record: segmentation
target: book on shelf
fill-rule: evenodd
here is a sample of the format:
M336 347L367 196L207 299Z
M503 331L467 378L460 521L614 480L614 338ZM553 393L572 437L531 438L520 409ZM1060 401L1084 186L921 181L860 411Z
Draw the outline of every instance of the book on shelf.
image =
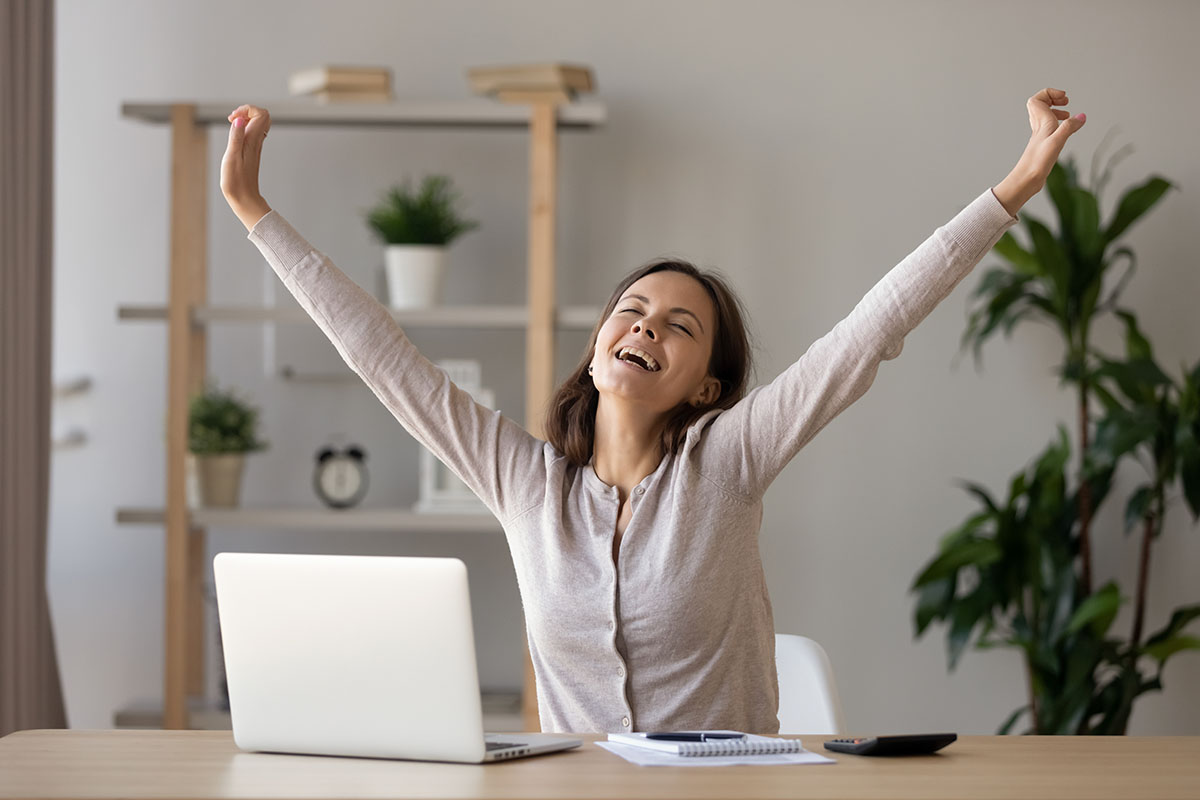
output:
M574 94L560 89L549 89L545 90L501 90L492 95L501 102L514 104L529 103L547 103L562 104L571 102L574 98Z
M319 92L341 91L372 92L391 93L391 70L385 67L320 65L293 72L288 79L289 92L294 95L311 94Z
M393 98L389 91L361 91L337 90L335 91L319 91L312 94L319 103L382 103L391 102Z
M579 92L594 92L594 83L591 69L585 65L558 63L484 66L468 68L467 75L472 91L478 94L495 94L502 91L545 91L560 90L573 95Z

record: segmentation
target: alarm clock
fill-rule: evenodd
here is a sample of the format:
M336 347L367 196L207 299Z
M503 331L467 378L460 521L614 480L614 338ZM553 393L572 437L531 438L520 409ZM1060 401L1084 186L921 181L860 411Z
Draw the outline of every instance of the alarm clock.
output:
M314 488L319 498L327 505L333 508L348 508L360 502L367 491L368 479L365 463L366 453L360 446L352 445L345 448L327 446L317 451L314 478Z

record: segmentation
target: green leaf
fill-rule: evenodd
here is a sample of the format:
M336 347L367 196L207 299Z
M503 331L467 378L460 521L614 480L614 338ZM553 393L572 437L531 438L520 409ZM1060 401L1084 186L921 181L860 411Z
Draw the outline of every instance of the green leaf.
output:
M1089 388L1101 402L1106 411L1110 412L1116 409L1124 409L1122 405L1107 389L1098 383L1094 382L1089 384Z
M1097 198L1090 192L1082 188L1075 188L1072 193L1074 211L1072 229L1072 235L1078 247L1079 256L1089 268L1091 276L1099 290L1099 269L1100 255L1105 245L1104 235L1100 228L1099 212Z
M1185 456L1180 466L1180 473L1185 499L1194 520L1200 517L1200 456Z
M1119 258L1123 257L1127 259L1127 267L1104 302L1106 306L1112 307L1123 291L1136 268L1136 256L1129 247L1120 247L1114 251L1104 264L1103 271L1107 272L1116 264Z
M1083 293L1081 300L1081 305L1080 316L1082 323L1086 326L1094 314L1102 286L1102 281L1097 277L1092 280L1087 286Z
M1090 626L1094 634L1099 638L1104 636L1116 615L1122 602L1119 589L1115 582L1111 581L1084 600L1073 615L1067 627L1067 634L1077 633L1085 626Z
M1112 220L1105 231L1106 244L1114 241L1124 233L1126 229L1155 205L1172 184L1164 179L1156 176L1149 179L1145 183L1126 192L1121 199Z
M985 584L980 584L975 591L954 603L951 613L951 625L947 635L948 643L949 669L954 670L961 655L969 641L972 630L981 620L990 617L991 609L990 595Z
M1007 735L1013 726L1024 713L1029 710L1029 706L1025 705L1018 708L1004 721L997 731L997 735Z
M1057 427L1057 441L1047 447L1036 463L1035 475L1044 481L1051 476L1061 476L1064 468L1070 457L1071 452L1068 433L1065 427L1060 423Z
M1013 281L1013 276L1012 272L1006 269L997 267L990 270L986 273L974 291L972 297L979 298L987 296L1001 288L1010 285Z
M1012 315L1022 313L1023 309L1020 304L1028 300L1028 292L1023 282L1008 284L996 292L989 301L986 308L986 322L975 335L981 339L986 339L998 327L1009 319ZM1010 322L1007 327L1012 327Z
M1146 642L1146 646L1151 646L1167 640L1177 635L1193 620L1200 617L1200 605L1179 607L1174 611L1170 620L1164 628L1149 637Z
M1044 588L1046 604L1043 614L1043 627L1046 641L1058 642L1064 634L1069 635L1075 602L1076 590L1075 567L1073 553L1058 563L1051 554L1044 550L1044 563L1042 567L1040 580Z
M1118 408L1111 411L1097 423L1095 436L1091 446L1094 458L1103 463L1113 464L1143 444L1152 443L1158 430L1157 421L1145 407L1138 406L1130 410Z
M992 513L999 513L998 507L985 486L974 482L965 481L958 481L959 486L974 496Z
M1121 362L1104 360L1093 374L1096 378L1111 378L1128 398L1138 404L1155 401L1155 390L1164 386L1173 386L1173 382L1154 361L1146 358L1136 358Z
M1137 360L1153 360L1152 348L1149 342L1139 328L1136 317L1132 312L1121 310L1114 312L1124 321L1126 329L1126 349L1127 357L1130 361Z
M1026 225L1030 231L1036 257L1043 266L1050 279L1053 290L1052 296L1058 317L1067 318L1067 301L1070 295L1069 277L1071 272L1071 265L1060 244L1046 227L1034 218L1026 215Z
M1059 216L1063 238L1067 241L1072 241L1076 238L1074 230L1076 215L1075 203L1076 199L1073 189L1070 171L1061 163L1056 163L1047 177L1045 185L1048 194Z
M1098 198L1102 195L1103 189L1111 177L1112 169L1132 152L1133 148L1132 144L1126 144L1112 155L1107 163L1103 172L1097 179L1095 175L1095 160L1099 155L1098 151L1093 157L1092 186Z
M1006 231L1001 237L993 249L1002 257L1009 262L1020 275L1033 277L1043 275L1044 271L1035 256L1021 246L1013 235L1011 231Z
M1144 485L1137 490L1130 498L1127 504L1125 514L1125 533L1127 534L1142 520L1146 517L1154 497L1154 490L1152 486Z
M975 539L962 542L940 554L921 574L915 583L918 587L938 579L946 577L960 569L969 566L981 568L1002 558L1002 553L994 541L987 539Z
M1192 636L1180 635L1168 638L1143 648L1143 652L1161 663L1165 663L1168 658L1175 653L1184 650L1200 650L1200 638Z
M956 579L956 574L926 584L921 587L914 618L916 637L920 637L932 621L936 619L943 619L948 615L953 604Z

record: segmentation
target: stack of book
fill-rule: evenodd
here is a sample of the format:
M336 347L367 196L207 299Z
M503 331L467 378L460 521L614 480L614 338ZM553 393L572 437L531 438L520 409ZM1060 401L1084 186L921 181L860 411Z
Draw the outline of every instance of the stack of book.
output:
M288 80L290 94L310 96L323 103L344 102L389 102L392 98L391 71L384 67L365 67L323 65L295 71Z
M504 102L543 102L566 103L574 99L579 92L594 92L594 80L590 69L585 65L554 63L498 66L484 66L469 68L466 73L472 89L475 93L495 97Z

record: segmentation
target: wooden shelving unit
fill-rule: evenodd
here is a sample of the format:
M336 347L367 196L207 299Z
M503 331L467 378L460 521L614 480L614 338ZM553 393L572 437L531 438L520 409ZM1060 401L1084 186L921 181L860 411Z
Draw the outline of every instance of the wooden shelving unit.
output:
M217 183L208 170L207 136L211 124L225 129L234 102L124 102L121 114L131 119L169 126L171 139L169 299L166 305L120 307L119 319L166 321L168 336L166 495L162 509L119 509L119 523L164 525L166 539L165 576L166 580L164 696L160 725L177 730L189 725L189 699L203 693L203 586L206 527L215 526L421 531L500 532L496 519L469 515L419 515L407 510L330 512L302 509L189 510L186 503L187 399L202 386L206 375L208 325L229 323L310 322L304 312L258 307L212 307L207 304L207 210L209 188ZM555 233L558 130L590 130L605 123L606 107L595 102L564 102L561 93L549 92L512 105L485 99L466 101L412 101L364 105L319 105L292 101L269 104L273 129L290 126L429 128L495 130L528 129L530 145L527 305L519 307L451 307L395 313L401 325L458 328L524 328L526 332L526 424L531 433L541 437L541 410L553 389L555 328L590 329L599 310L579 307L555 308ZM522 705L523 728L539 729L532 672L527 654Z

